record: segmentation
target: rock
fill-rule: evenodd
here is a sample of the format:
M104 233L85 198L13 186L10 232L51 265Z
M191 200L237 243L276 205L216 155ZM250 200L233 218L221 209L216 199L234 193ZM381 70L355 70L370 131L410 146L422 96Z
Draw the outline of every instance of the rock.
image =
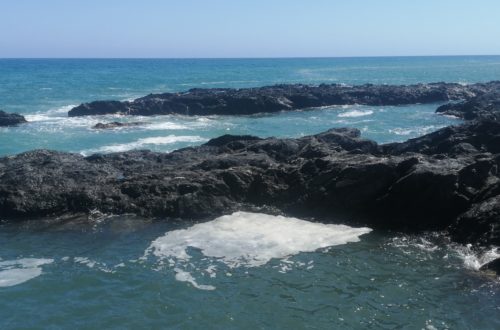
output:
M496 275L500 275L500 258L498 258L484 265L480 268L481 271L485 271L492 272L496 273Z
M496 195L496 196L479 201L471 206L468 210L458 217L455 223L451 226L450 231L453 238L456 242L467 243L474 242L483 245L492 244L500 247L500 195Z
M466 101L455 103L450 103L440 106L435 112L448 115L451 115L468 120L479 119L483 119L500 120L500 88L472 98Z
M17 114L10 114L0 110L0 126L14 126L22 123L26 123L27 122L24 116Z
M110 129L126 127L140 126L146 124L143 122L124 122L126 123L119 122L113 121L115 122L105 123L98 123L91 128L94 129Z
M38 150L0 159L0 218L13 221L22 219L95 212L120 214L129 213L151 217L192 219L218 216L232 211L267 207L294 216L316 217L328 221L340 221L344 223L402 230L448 229L458 241L486 245L498 243L500 184L498 168L500 164L500 122L483 120L444 129L406 142L383 145L361 138L357 129L333 129L323 133L294 139L261 138L225 135L200 146L181 149L170 153L135 151L89 156L43 150Z
M192 115L246 115L258 113L271 113L280 111L332 105L349 105L356 104L377 106L440 102L469 99L475 96L494 90L500 89L500 82L491 82L464 86L452 83L437 83L402 86L378 85L369 84L357 86L348 86L337 84L313 86L297 84L293 85L279 85L254 88L232 89L192 89L183 93L175 93L153 94L131 101L120 102L116 101L96 101L82 104L69 111L68 116L98 115L119 113L130 115L140 115L144 116L173 114Z

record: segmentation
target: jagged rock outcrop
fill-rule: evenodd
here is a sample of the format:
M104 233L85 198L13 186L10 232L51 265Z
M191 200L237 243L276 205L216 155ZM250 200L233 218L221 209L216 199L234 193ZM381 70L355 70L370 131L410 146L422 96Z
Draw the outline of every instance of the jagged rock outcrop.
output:
M0 127L3 126L13 126L27 122L24 116L18 114L12 113L7 113L3 111L0 110Z
M129 127L140 126L146 124L143 122L121 122L113 121L115 122L104 123L100 123L100 122L93 126L92 125L92 129L113 129L118 128Z
M220 215L234 210L265 206L295 216L312 216L327 220L381 227L413 230L448 229L455 239L462 242L500 245L500 230L498 212L500 185L498 168L500 164L500 122L485 120L447 128L406 142L383 145L361 138L357 129L333 129L320 134L294 139L260 138L249 136L222 136L198 147L187 148L168 153L136 151L90 156L43 150L32 151L9 157L0 158L0 218L8 220L90 212L96 210L106 213L132 213L146 216L176 218L201 218Z
M500 120L500 89L496 89L472 98L466 101L444 104L435 111L442 114L451 115L468 120L472 120L481 118L484 119Z
M76 116L114 114L140 115L144 116L173 114L192 115L246 115L258 113L270 113L280 111L322 106L360 104L365 105L395 105L465 100L490 91L500 89L500 82L492 82L467 85L451 83L434 83L403 86L385 85L370 85L348 86L337 84L313 86L305 85L279 85L254 88L234 89L192 89L186 92L178 93L153 94L131 101L96 101L82 104L69 111L68 116Z

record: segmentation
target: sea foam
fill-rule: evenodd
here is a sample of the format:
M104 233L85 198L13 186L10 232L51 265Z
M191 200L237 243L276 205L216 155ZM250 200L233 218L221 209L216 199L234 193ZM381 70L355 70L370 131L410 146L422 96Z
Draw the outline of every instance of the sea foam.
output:
M492 247L491 249L480 252L473 251L471 244L457 248L456 249L459 256L463 259L465 267L472 270L479 270L483 266L496 259L500 258L500 251L498 247Z
M352 110L350 111L344 112L339 114L338 117L357 117L368 116L373 114L373 111L371 110Z
M171 144L179 142L186 142L193 143L204 142L208 139L203 138L199 136L180 136L171 135L167 136L159 137L154 137L142 138L136 141L128 143L122 144L117 144L105 146L97 149L86 150L81 152L84 156L96 152L100 153L104 153L121 152L136 149L144 148L151 145L162 145Z
M42 270L41 266L48 264L53 263L53 259L21 258L23 259L0 261L0 287L8 287L20 284L37 277L42 274Z
M66 105L58 108L53 109L43 112L39 112L25 115L25 119L26 118L28 122L47 121L54 120L55 118L59 118L61 117L66 118L67 116L67 112L73 108L77 106L78 105L71 104L70 105Z
M198 249L205 256L221 262L230 268L243 267L256 267L264 265L273 259L283 259L302 252L312 252L322 248L359 241L359 236L371 232L370 228L355 228L343 225L315 223L294 218L257 213L237 212L230 215L226 215L205 223L196 224L189 228L171 231L153 241L145 253L145 258L151 255L155 256L175 267L176 279L188 282L201 289L207 289L212 286L200 286L195 280L182 266L190 263L192 257L190 248ZM214 267L210 267L210 277L214 277Z

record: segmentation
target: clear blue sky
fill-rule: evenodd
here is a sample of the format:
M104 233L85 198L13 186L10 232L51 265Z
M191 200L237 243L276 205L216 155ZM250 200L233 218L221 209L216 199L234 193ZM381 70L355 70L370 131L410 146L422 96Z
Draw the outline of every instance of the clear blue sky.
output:
M273 57L427 55L500 54L500 0L0 0L0 57Z

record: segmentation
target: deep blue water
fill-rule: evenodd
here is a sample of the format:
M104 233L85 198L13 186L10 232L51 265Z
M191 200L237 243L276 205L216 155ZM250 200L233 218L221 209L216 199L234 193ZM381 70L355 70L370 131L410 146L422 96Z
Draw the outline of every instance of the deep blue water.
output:
M86 223L53 224L36 220L22 224L0 224L0 328L167 328L192 329L251 328L330 329L334 328L463 329L500 329L500 288L496 280L475 271L480 265L498 254L494 248L486 255L476 256L466 247L449 244L434 234L411 236L377 231L351 236L339 228L311 228L290 219L265 226L256 224L254 218L235 215L230 219L235 226L227 234L211 221L201 230L210 240L196 235L196 224L142 219L130 216L110 217L96 215ZM17 127L0 129L0 155L10 155L36 148L48 148L85 154L144 148L165 151L200 143L226 133L266 136L294 137L317 133L332 127L351 126L359 128L364 136L381 143L405 140L461 121L433 114L437 104L388 107L348 106L240 117L226 116L193 117L175 116L132 118L115 116L68 118L65 113L74 105L97 99L132 99L152 92L181 91L196 87L246 87L285 83L405 84L438 81L470 83L500 79L500 56L464 57L399 57L393 58L141 60L22 60L0 59L0 110L23 113L31 123ZM89 129L93 124L110 120L147 122L143 126L102 132ZM321 247L315 236L329 233L332 247ZM286 241L295 231L303 234L296 240Z

